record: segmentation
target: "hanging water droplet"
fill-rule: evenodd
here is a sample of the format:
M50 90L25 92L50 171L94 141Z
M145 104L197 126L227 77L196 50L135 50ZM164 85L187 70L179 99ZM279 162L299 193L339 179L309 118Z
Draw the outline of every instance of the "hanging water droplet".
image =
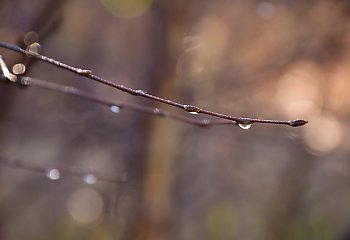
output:
M120 107L119 107L115 105L111 105L110 108L110 110L114 113L119 113L120 111Z
M60 179L61 175L59 170L57 169L49 169L46 173L46 175L49 179L54 180L56 180Z
M83 177L84 182L88 184L95 184L97 182L97 178L94 174L88 173L90 174L85 174Z
M250 122L246 123L238 123L238 126L243 129L246 130L250 129L252 125L252 123L248 123Z
M189 113L195 115L199 113L200 112L200 108L197 107L192 105L184 105L184 109Z
M29 57L34 55L38 55L40 53L41 49L41 45L39 43L35 42L35 43L30 44L26 49L27 54Z
M19 64L15 64L12 68L12 72L16 75L20 75L25 73L26 69L25 65L21 63L17 63Z

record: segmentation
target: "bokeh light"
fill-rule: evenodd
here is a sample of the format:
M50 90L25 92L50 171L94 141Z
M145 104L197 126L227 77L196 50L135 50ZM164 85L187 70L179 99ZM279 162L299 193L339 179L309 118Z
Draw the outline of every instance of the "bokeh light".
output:
M101 195L92 188L81 188L72 193L67 202L67 208L69 213L74 220L80 223L88 224L96 221L100 218L103 211L104 205Z
M314 65L308 62L300 62L291 68L282 78L278 84L277 91L277 100L281 111L289 118L308 118L317 115L320 110L320 106L322 105L323 99L320 91L318 82L322 77L320 70Z
M121 18L132 18L140 16L146 12L150 7L151 6L153 1L151 0L101 0L101 2L105 8L107 10L114 15Z
M331 151L336 149L342 142L343 138L343 131L342 126L338 120L334 117L330 115L324 115L311 119L309 126L303 129L303 134L305 142L312 152L316 154L325 154Z
M269 19L273 17L275 13L275 9L274 5L270 2L262 2L257 5L256 10L258 16L263 19Z
M19 64L15 64L12 68L12 72L16 75L20 75L25 73L26 69L25 65L21 63L17 63Z

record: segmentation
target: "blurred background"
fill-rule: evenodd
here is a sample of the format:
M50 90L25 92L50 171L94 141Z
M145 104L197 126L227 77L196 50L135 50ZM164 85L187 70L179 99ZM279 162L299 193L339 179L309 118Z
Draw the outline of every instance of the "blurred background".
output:
M170 120L125 110L113 114L108 108L77 98L33 87L23 88L0 81L0 239L153 239L268 239L350 239L350 143L349 138L350 90L350 1L300 0L263 1L253 0L189 0L185 1L147 0L0 0L0 40L24 47L34 42L40 43L42 53L71 65L91 70L96 74L114 82L180 102L193 104L203 108L236 116L275 119L305 119L310 121L308 125L298 128L257 124L246 130L228 125L205 129ZM30 59L5 49L0 50L8 66L23 62L27 67L26 75L49 81L77 87L100 96L165 109L191 117L185 112L113 89L47 64ZM191 116L200 119L205 116Z

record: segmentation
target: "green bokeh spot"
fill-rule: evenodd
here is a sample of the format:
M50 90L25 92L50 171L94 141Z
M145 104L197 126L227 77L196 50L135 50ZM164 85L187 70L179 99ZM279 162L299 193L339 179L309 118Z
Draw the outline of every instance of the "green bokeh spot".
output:
M132 18L141 16L143 14L149 9L153 2L153 0L101 0L101 2L107 11L108 11L115 16L122 18Z

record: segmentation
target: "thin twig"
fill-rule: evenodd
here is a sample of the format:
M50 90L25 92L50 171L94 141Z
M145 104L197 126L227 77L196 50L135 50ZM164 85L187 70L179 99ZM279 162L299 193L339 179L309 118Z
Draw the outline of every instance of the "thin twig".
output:
M2 73L2 79L6 80L10 82L19 84L23 86L32 86L54 91L59 92L66 94L71 95L84 99L88 100L101 105L108 106L112 112L118 112L122 109L126 109L145 113L155 115L161 117L173 119L179 121L198 126L203 127L207 127L215 125L234 124L237 123L227 120L216 120L202 119L198 120L191 118L186 117L162 110L163 109L146 107L136 104L123 102L100 97L90 93L81 90L76 87L53 83L21 75L17 76L11 73L10 73L2 56L0 54L0 69Z
M88 177L90 176L90 185L96 181L109 182L107 183L120 184L125 183L127 180L126 176L111 177L107 177L103 174L92 171L85 171L76 169L72 169L71 167L58 166L47 168L40 166L34 165L23 160L15 158L9 158L4 156L0 156L0 167L7 167L17 169L22 169L47 175L50 179L57 180L63 177L71 177L80 178L84 180L89 183ZM56 170L56 176L49 176L51 170Z
M5 42L0 42L0 47L4 48L24 54L29 57L32 57L55 66L72 72L112 87L136 96L140 96L182 109L188 112L200 113L213 116L224 119L230 120L235 122L238 124L250 124L254 123L277 124L286 125L296 127L304 125L309 122L305 120L272 120L252 118L246 118L236 117L203 109L193 105L184 104L178 103L174 101L162 98L148 93L142 90L136 90L110 81L101 77L94 75L91 70L88 70L74 67L56 60L40 54L33 52L25 50L15 45L10 44Z
M214 120L204 119L198 120L186 117L162 110L163 109L146 107L136 104L123 102L100 97L90 93L81 90L75 87L58 84L45 81L29 77L19 77L19 80L22 85L31 86L37 87L62 93L75 96L84 99L91 101L98 104L110 107L111 111L119 111L119 109L126 109L145 113L155 115L161 117L172 119L194 125L202 127L208 127L214 125L233 124L233 121L223 120Z

